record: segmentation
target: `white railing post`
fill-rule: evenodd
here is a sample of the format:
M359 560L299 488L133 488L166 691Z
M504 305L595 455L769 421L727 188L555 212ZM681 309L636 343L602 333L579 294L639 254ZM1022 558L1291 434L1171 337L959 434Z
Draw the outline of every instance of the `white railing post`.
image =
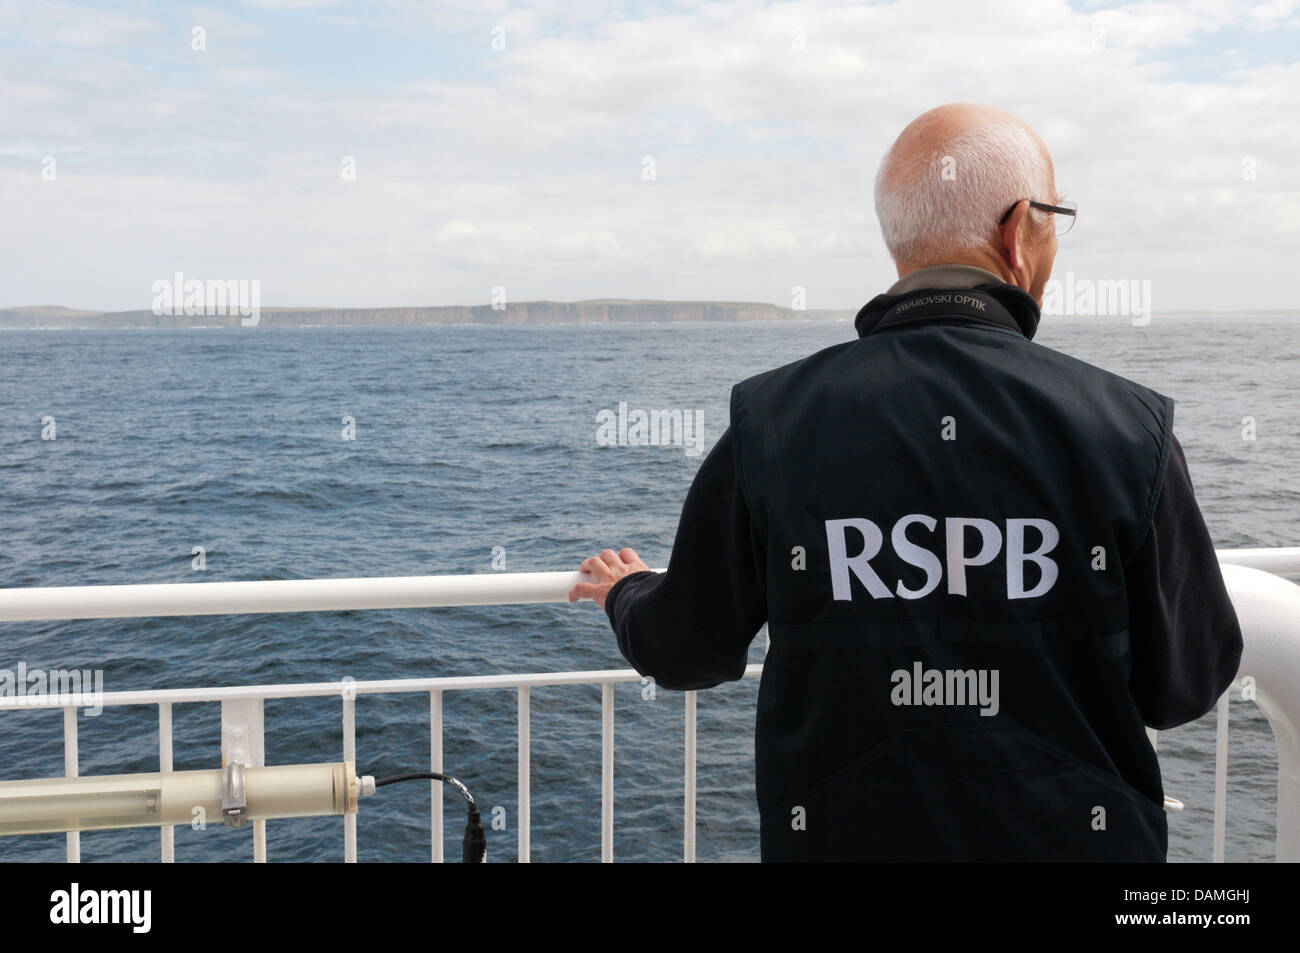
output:
M221 704L221 728L222 764L241 763L247 767L261 767L265 765L264 733L264 703L261 697L224 700ZM255 863L265 863L267 858L266 822L263 818L253 821L253 851Z
M443 773L443 726L442 691L430 691L430 772L435 773ZM431 780L431 863L444 863L444 838L443 783Z
M65 776L70 778L79 777L78 729L76 719L78 709L74 706L63 708ZM71 831L66 833L66 858L68 863L80 863L80 840L78 831Z
M1224 863L1226 839L1226 810L1229 710L1230 689L1219 698L1217 704L1216 723L1215 779L1213 841L1213 863Z
M613 682L602 682L602 774L601 797L601 863L613 863L614 789L614 763L613 759L614 739L614 701Z
M172 706L171 702L160 702L158 706L159 741L159 770L164 773L171 772L173 768L173 749ZM161 827L161 863L174 863L174 828L170 824Z
M355 764L356 759L355 740L355 696L350 684L343 689L343 737L344 761ZM346 813L344 817L345 853L344 859L345 863L357 863L357 834L355 813Z
M684 814L684 862L693 864L696 860L697 734L697 692L688 690L685 699L685 748L684 767L685 773Z
M518 863L530 863L530 701L529 686L518 686L518 819Z

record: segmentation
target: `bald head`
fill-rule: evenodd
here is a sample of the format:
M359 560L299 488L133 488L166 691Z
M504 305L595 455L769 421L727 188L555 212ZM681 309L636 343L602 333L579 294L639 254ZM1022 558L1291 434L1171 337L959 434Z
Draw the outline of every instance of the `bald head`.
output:
M935 108L921 114L904 129L895 142L882 165L882 174L894 175L925 162L935 155L945 155L949 145L967 135L980 130L1015 129L1032 139L1042 160L1050 166L1050 157L1044 143L1026 124L1010 113L993 107L972 103L950 103Z
M1051 159L1045 144L1023 121L1002 110L974 103L951 103L924 112L905 128L883 159L875 183L876 209L886 244L900 270L960 261L993 253L1001 245L998 220L1007 209L1025 198L1052 204L1057 198ZM1025 219L1026 234L1047 229L1046 218L1036 212Z

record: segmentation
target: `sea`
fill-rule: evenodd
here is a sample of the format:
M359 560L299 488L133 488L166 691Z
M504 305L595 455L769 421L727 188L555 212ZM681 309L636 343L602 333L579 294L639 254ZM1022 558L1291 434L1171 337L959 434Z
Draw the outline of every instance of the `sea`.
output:
M725 429L731 384L855 336L850 322L3 331L0 336L0 588L570 570L603 548L634 547L650 565L667 565L682 502L703 455ZM585 604L0 624L0 669L98 669L105 691L625 668L604 613ZM1199 502L1218 547L1300 545L1300 319L1283 316L1132 320L1048 317L1035 340L1170 394ZM531 861L588 861L600 859L600 688L580 685L532 691ZM683 694L630 683L615 688L615 860L674 861L683 856ZM757 861L758 821L752 788L756 678L698 693L698 858L703 861ZM516 697L509 689L450 693L444 699L444 769L467 782L489 820L488 861L517 860ZM1232 698L1226 854L1230 862L1273 859L1277 762L1271 731L1253 701ZM1214 714L1158 737L1166 791L1187 805L1170 817L1170 860L1209 860L1212 848ZM428 769L428 696L360 696L356 706L358 771L378 777ZM357 823L360 861L428 861L430 789L424 782L390 786L362 801ZM133 705L78 718L82 775L157 771L157 708ZM268 701L265 716L268 764L342 760L341 701L330 698ZM58 711L0 711L0 780L62 775L62 719ZM622 402L631 410L683 409L703 426L700 447L620 445L598 433ZM343 820L335 817L269 822L268 855L272 861L338 861L344 856ZM220 767L220 706L188 703L175 707L175 768ZM209 819L206 829L176 828L177 861L251 860L252 828L231 829ZM158 829L82 833L83 861L157 860ZM65 836L0 837L2 861L59 861L65 856ZM447 792L446 852L458 859L464 807Z

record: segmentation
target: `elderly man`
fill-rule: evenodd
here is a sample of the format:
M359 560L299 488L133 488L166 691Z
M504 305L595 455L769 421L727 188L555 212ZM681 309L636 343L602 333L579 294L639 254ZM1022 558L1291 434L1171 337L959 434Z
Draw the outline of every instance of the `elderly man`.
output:
M1160 768L1144 727L1171 728L1209 711L1235 675L1243 643L1172 426L1173 402L1150 389L1032 342L1058 243L1075 215L1056 190L1052 163L1043 142L1017 118L989 107L950 103L913 120L885 156L876 179L876 210L900 279L857 314L858 339L742 382L731 391L731 424L700 468L687 497L667 573L656 575L629 549L604 552L580 565L595 578L569 593L604 606L628 662L666 688L699 689L742 677L751 640L766 621L771 639L759 691L755 751L763 860L1165 860L1167 833Z

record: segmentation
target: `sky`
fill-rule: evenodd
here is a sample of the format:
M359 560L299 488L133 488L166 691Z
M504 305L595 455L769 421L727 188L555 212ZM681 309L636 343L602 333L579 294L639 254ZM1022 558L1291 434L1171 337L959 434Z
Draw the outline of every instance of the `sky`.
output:
M896 278L873 212L872 183L883 152L912 117L945 101L977 101L1005 108L1035 127L1053 153L1059 189L1080 206L1076 227L1061 240L1054 274L1098 281L1149 281L1154 310L1300 309L1291 277L1300 259L1300 0L1144 2L919 0L891 2L564 2L252 0L219 4L0 2L0 307L57 304L97 310L149 309L158 278L260 281L262 306L392 307L487 303L499 288L506 300L578 300L603 297L761 301L790 306L798 287L808 308L858 308Z

